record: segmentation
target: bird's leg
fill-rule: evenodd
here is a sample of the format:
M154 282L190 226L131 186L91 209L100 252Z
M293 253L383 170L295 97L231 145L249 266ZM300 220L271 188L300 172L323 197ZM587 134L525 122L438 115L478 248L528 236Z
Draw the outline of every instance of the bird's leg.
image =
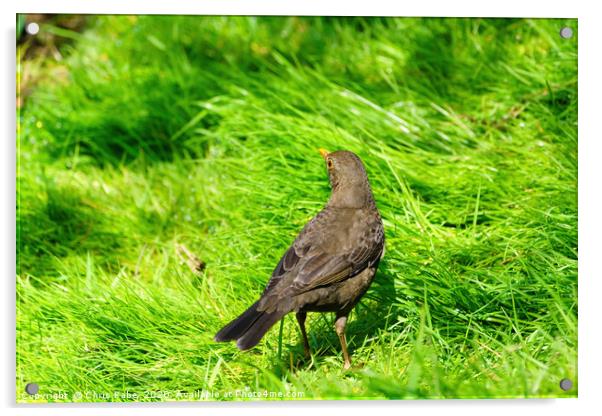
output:
M347 321L347 315L340 316L337 314L335 325L335 330L339 338L342 349L344 360L344 369L346 370L351 367L351 362L349 354L347 348L345 333L345 329Z
M310 348L306 331L305 324L306 319L307 315L306 312L297 312L296 314L296 318L300 327L303 338L304 346L305 357L309 359L311 355L310 351Z

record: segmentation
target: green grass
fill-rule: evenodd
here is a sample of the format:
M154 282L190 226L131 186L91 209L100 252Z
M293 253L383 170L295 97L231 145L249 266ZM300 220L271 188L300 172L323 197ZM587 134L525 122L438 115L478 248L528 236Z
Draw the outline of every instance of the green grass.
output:
M43 24L43 31L68 39L59 48L61 59L34 57L19 60L21 86L36 73L36 80L18 112L17 401L71 401L75 392L98 392L75 401L130 401L131 397L113 397L113 392L129 392L144 401L185 399L184 394L202 390L219 394L218 401L234 390L289 392L287 399L554 397L576 397L577 393L577 39L560 39L559 29L567 24L577 30L576 20L458 19L384 19L106 16L91 19L82 34ZM308 315L312 360L303 363L300 333L291 314L271 330L257 348L242 354L234 345L213 343L216 331L257 299L279 258L305 223L324 205L330 190L318 148L354 150L365 162L386 230L386 253L371 289L353 312L348 327L348 341L357 369L345 373L332 315ZM183 244L207 264L203 273L195 273L177 256L176 244ZM39 382L41 394L66 393L66 397L28 397L22 392L26 383ZM574 389L564 393L557 384L564 377L574 380ZM21 56L32 45L26 41L19 49Z

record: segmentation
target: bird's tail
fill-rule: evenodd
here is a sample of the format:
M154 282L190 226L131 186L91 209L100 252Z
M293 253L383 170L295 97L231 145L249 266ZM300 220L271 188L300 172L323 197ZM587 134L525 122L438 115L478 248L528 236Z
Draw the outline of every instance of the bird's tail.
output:
M246 350L255 346L272 326L286 314L286 312L280 311L271 312L259 311L257 309L258 301L250 307L237 318L232 321L223 328L215 335L214 340L218 342L232 341L237 340L237 347L241 350Z

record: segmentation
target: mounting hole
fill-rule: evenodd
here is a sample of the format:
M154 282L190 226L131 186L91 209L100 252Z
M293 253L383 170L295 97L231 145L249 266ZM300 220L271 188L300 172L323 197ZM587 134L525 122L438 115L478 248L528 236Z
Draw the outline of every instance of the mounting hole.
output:
M25 390L27 394L33 395L37 394L39 390L39 385L36 383L29 383L25 386Z
M30 22L26 27L26 32L30 35L36 35L39 31L40 28L38 24L34 22Z
M572 37L573 36L573 32L572 28L568 27L563 27L560 31L560 36L565 39L568 39Z
M569 379L562 379L559 384L561 389L565 391L567 391L571 389L573 385L573 382Z

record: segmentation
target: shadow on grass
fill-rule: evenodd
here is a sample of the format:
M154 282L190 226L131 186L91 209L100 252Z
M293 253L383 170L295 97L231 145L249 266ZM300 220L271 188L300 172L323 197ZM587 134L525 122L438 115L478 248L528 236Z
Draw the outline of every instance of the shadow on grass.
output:
M17 239L18 259L17 270L18 274L27 273L37 276L56 275L56 260L75 255L97 254L109 266L118 266L114 255L122 244L122 237L110 228L107 220L97 207L80 196L77 189L69 187L60 187L48 180L44 189L45 198L37 201L28 200L24 203L23 199L30 196L22 196L17 218Z

